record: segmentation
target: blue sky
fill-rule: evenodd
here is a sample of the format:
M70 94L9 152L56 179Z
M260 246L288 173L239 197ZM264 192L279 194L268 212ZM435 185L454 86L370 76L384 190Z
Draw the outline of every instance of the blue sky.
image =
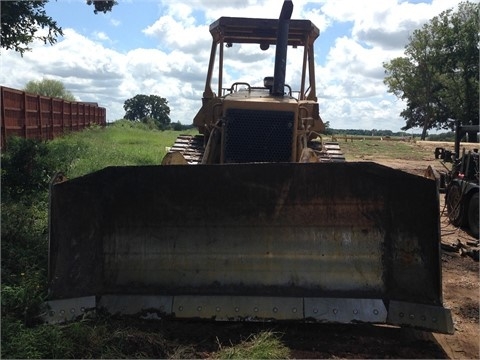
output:
M39 42L32 44L32 51L22 56L12 51L2 51L0 58L2 69L0 76L0 85L21 89L28 81L46 78L62 81L79 101L95 101L106 108L108 122L123 118L123 102L138 94L157 95L168 99L172 122L191 123L201 104L211 40L208 25L221 16L258 17L277 18L282 5L282 0L193 0L186 2L175 0L120 0L111 13L94 15L92 6L87 6L84 0L51 0L44 9L63 28L64 34L53 47ZM317 94L322 118L336 129L388 129L398 132L405 122L399 115L405 104L388 93L384 84L382 63L402 55L410 34L440 12L457 6L459 0L293 0L294 8L292 18L312 20L322 32L315 44ZM266 76L272 75L271 57L253 55L248 46L234 49L225 78L225 82L246 81L254 85ZM288 51L287 81L295 82L294 76L301 60L301 52Z

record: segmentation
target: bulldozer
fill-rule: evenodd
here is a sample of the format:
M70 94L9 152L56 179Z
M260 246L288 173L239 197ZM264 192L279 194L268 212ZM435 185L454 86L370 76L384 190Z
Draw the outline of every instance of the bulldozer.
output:
M199 135L178 137L160 166L109 167L81 177L52 184L50 195L49 306L47 322L71 320L92 308L149 318L202 319L225 321L282 321L392 324L445 333L453 333L452 313L443 307L440 246L439 199L435 181L369 162L346 162L338 143L327 142L322 135L325 125L320 117L315 86L314 43L320 31L310 20L291 20L293 3L285 0L278 19L221 17L211 24L212 46L201 107L194 119ZM273 76L266 76L260 86L240 81L224 88L224 53L244 44L257 44L263 52L274 46ZM303 49L298 92L285 82L287 50L292 48ZM211 86L214 80L218 86L216 94Z

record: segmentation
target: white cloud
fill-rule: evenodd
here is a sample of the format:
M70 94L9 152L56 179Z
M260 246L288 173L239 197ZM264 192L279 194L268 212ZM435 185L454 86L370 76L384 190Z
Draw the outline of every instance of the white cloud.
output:
M167 47L170 49L180 49L193 52L208 47L210 40L210 36L208 30L208 26L196 26L188 19L181 19L186 22L182 22L170 15L162 17L153 24L142 31L147 35L157 39L160 47Z
M122 23L121 21L114 18L110 18L109 23L110 21L110 23L113 27L117 27L121 25Z
M97 32L97 31L93 33L93 37L98 40L103 41L109 41L110 39L106 33L101 31Z

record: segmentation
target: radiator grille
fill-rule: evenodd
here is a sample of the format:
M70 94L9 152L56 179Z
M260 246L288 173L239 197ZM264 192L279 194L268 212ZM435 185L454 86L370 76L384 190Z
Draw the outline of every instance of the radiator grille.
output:
M228 109L226 113L226 118L224 130L224 163L272 162L290 162L292 155L292 147L294 123L294 112L288 111L272 111L258 110Z

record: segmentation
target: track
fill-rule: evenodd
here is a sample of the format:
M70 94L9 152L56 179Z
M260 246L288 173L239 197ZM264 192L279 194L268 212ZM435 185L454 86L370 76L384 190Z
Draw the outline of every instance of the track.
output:
M328 141L322 142L315 141L311 141L307 144L309 149L313 150L315 156L313 161L324 162L345 162L345 157L343 153L340 148L339 142Z
M168 153L180 152L189 164L200 164L205 150L204 147L204 135L179 135L173 145L169 150ZM314 152L319 162L342 162L346 160L338 142L323 142L322 144L318 143L310 143L309 146Z
M323 145L324 150L325 148L326 157L325 161L340 162L345 161L345 157L343 153L340 148L340 146L338 142L324 142Z
M204 152L204 135L181 135L177 137L175 142L168 152L171 153L176 152L180 152L189 164L198 164L201 162Z

